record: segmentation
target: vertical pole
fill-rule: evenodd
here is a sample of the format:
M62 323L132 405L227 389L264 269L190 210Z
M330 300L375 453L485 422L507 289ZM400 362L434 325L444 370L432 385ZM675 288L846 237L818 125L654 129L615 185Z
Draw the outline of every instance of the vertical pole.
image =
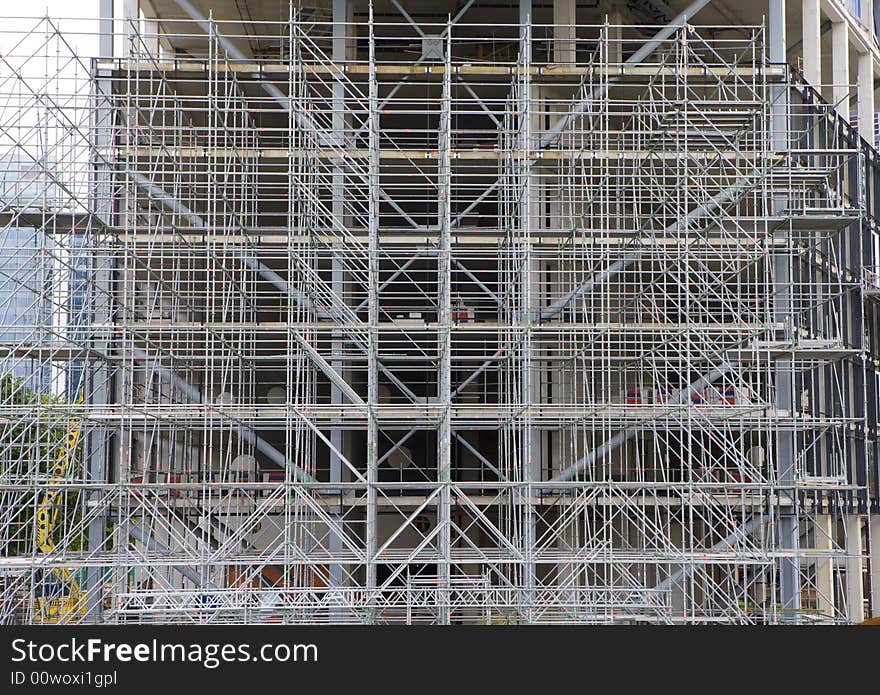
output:
M800 607L800 583L799 560L796 555L799 544L799 532L796 506L795 473L795 440L793 432L779 427L776 437L776 471L779 511L778 525L779 591L783 622L798 622ZM773 291L775 295L774 314L775 323L784 325L781 338L786 341L793 340L791 283L790 232L784 225L777 233L781 236L782 245L773 247L777 250L773 257ZM773 152L782 152L788 149L788 89L786 84L778 84L771 87L771 148ZM785 0L769 0L769 15L768 38L770 63L781 64L786 63ZM775 366L775 405L781 411L790 413L793 408L793 361L789 358L779 358ZM785 209L786 201L778 196L771 201L774 215Z
M521 299L521 310L517 321L527 333L523 345L521 398L526 414L522 427L522 479L519 496L523 528L523 599L522 614L525 622L531 622L535 598L536 578L534 552L536 517L532 502L532 482L539 464L540 442L532 428L530 415L534 394L531 322L540 312L534 304L533 279L534 272L531 239L531 229L533 224L531 167L532 125L532 88L530 74L532 43L532 0L519 0L520 37L520 74L519 78L520 98L518 109L520 117L518 154L516 154L523 190L521 198L519 239L515 240L514 247L521 244L523 249Z
M347 60L348 0L332 0L332 61L339 67ZM346 116L345 89L341 73L336 73L332 86L332 140L345 148L345 134ZM332 169L332 214L340 225L347 228L345 216L345 164L340 160ZM331 260L331 283L333 294L344 299L345 295L345 281L343 264L335 253ZM343 463L337 452L330 452L330 483L342 482ZM341 586L344 580L342 564L330 564L329 569L329 585L331 589ZM342 427L334 427L330 432L329 439L338 452L344 452L344 437ZM331 532L328 545L331 557L339 557L342 549L342 540L337 533ZM341 388L333 384L331 388L330 399L333 405L342 405L345 401ZM342 352L342 336L334 334L331 345L332 357L340 356ZM342 528L342 507L338 504L332 506L329 511L338 528ZM331 368L344 377L343 362L331 358ZM329 490L330 494L341 498L340 490Z
M379 122L378 89L376 73L373 4L371 0L369 7L368 102L369 145L368 268L368 385L367 400L368 410L367 461L366 554L367 558L366 579L368 600L373 604L372 621L376 618L375 611L377 576L376 554L378 525L377 510L377 471L378 423L376 410L378 405L378 360L379 342L378 338L379 306L378 280L379 272L379 175L380 171L379 150Z
M438 254L438 341L439 359L438 396L441 412L438 433L438 484L441 488L439 496L437 517L439 554L438 571L439 588L438 603L438 623L447 625L450 620L449 585L451 569L451 432L450 419L451 397L451 334L452 330L451 289L450 193L451 181L450 149L451 145L451 41L452 25L448 22L446 34L445 61L440 109L438 180L438 226L440 231Z
M96 322L109 321L110 311L108 296L111 272L109 255L105 255L100 267L96 253L94 258L88 259L90 279L86 291L90 296L82 299L94 309L86 320ZM85 424L84 453L88 482L103 483L107 480L110 447L105 430ZM97 149L111 143L112 112L109 99L112 84L110 80L96 75L94 81L95 113L90 143ZM82 363L79 367L86 371L82 384L85 405L103 405L112 397L111 373L109 365ZM86 570L86 622L99 623L102 616L102 589L105 567L90 564ZM102 221L109 222L112 210L109 204L112 184L111 173L96 160L93 168L94 184L92 210ZM99 0L99 57L106 59L113 58L113 0ZM90 552L97 553L106 541L107 511L93 515L88 527L88 546ZM74 240L76 254L85 254L96 248L95 231L91 230L85 239ZM102 491L94 490L87 494L86 506L90 510L101 503ZM102 354L106 354L108 346L105 340L93 346Z

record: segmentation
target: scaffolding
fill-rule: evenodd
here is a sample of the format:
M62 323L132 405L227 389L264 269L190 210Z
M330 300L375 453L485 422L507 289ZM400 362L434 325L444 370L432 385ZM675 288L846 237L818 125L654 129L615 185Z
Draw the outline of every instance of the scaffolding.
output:
M876 334L864 318L877 291L872 211L875 153L788 67L767 60L764 27L671 26L648 40L634 27L512 24L469 25L459 16L434 25L296 12L285 21L228 24L210 17L162 21L162 37L128 21L122 56L80 57L52 19L39 20L0 57L0 154L7 162L0 207L0 301L0 591L3 622L562 623L849 622L865 559L860 531L848 519L875 506Z

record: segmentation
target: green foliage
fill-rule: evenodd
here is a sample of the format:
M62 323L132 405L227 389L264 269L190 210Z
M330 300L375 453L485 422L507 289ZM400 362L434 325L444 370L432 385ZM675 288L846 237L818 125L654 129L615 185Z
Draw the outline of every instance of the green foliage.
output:
M54 407L70 404L64 398L36 393L25 385L26 380L4 373L0 378L0 476L14 482L23 475L39 477L46 481L63 450L71 426L71 416L63 409ZM12 541L4 550L11 555L31 555L35 546L35 523L36 505L32 497L23 493L19 499L27 502L27 507L18 514L13 526L5 532ZM81 515L78 491L72 491L59 496L57 500L61 513L56 528L61 529L76 523ZM71 464L65 472L65 479L77 478L81 476L83 443L81 437L71 456ZM31 406L33 410L28 417L21 418L20 406ZM69 546L72 551L81 549L83 540L78 538Z

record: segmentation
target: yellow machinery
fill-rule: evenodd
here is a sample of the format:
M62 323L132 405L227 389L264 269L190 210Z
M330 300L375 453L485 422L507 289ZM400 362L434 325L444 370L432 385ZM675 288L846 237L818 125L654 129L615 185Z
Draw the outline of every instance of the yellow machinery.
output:
M58 623L75 622L85 615L85 596L81 591L72 571L67 568L55 568L45 572L36 597L35 621L42 623ZM35 521L36 525L37 545L40 552L48 554L55 548L53 534L61 515L59 497L65 490L55 485L64 482L74 459L80 436L80 422L74 419L70 430L62 443L58 456L49 477L49 484L37 507ZM76 404L82 404L83 399L81 395Z

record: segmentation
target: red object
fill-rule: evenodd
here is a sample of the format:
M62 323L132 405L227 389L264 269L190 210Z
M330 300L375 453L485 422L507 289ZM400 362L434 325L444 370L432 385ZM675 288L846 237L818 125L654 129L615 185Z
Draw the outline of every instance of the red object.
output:
M641 391L637 389L626 391L626 397L625 402L629 405L633 405L642 404L642 400Z
M179 474L174 474L166 473L164 476L164 484L178 484L181 482L181 478ZM174 497L180 497L181 491L177 489L173 489L169 491L169 496Z

